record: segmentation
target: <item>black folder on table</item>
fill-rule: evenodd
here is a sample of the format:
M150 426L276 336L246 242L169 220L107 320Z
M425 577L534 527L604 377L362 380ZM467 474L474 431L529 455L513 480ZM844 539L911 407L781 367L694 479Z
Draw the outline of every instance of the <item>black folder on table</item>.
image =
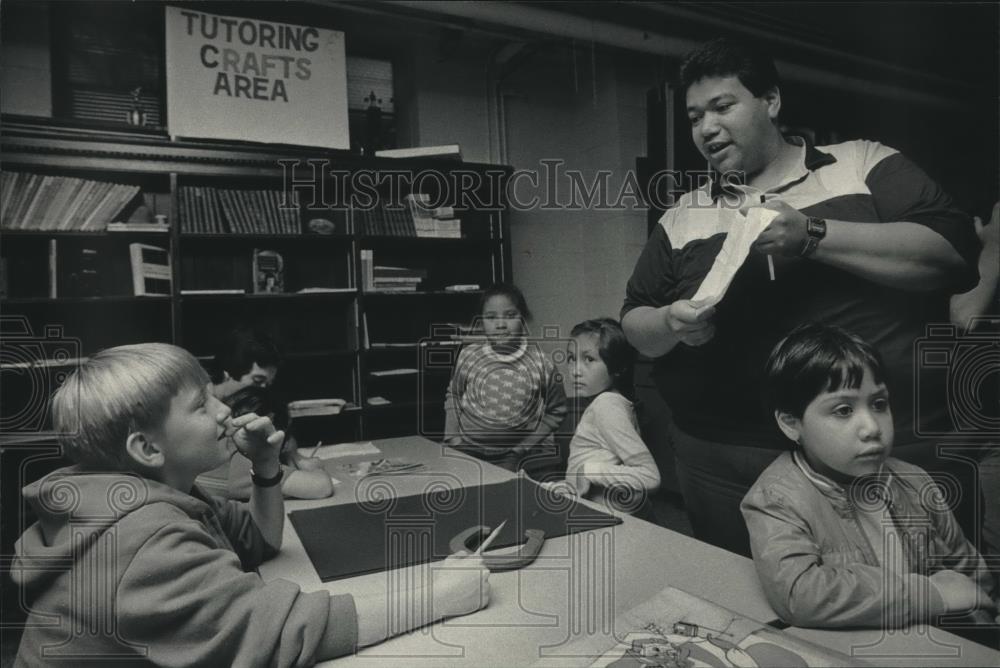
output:
M544 531L546 539L619 524L621 519L568 498L556 495L527 478L518 478L503 483L463 488L445 489L430 482L427 492L410 496L394 497L373 485L371 499L366 501L364 490L359 491L360 503L321 507L291 512L288 516L320 578L324 582L443 559L453 553L450 544L455 535L476 526L496 527L506 519L506 524L489 550L523 544L527 528Z

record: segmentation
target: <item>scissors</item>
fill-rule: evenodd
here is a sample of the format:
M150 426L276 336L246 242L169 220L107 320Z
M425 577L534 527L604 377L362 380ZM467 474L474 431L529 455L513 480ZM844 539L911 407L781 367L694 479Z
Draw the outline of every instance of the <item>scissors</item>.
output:
M535 529L526 529L525 534L525 541L515 552L508 554L482 554L484 565L492 572L500 572L520 569L530 564L537 558L545 539L544 531ZM449 546L452 553L464 550L475 552L484 547L488 546L487 540L493 530L491 526L481 525L476 525L465 530L456 535L450 542Z

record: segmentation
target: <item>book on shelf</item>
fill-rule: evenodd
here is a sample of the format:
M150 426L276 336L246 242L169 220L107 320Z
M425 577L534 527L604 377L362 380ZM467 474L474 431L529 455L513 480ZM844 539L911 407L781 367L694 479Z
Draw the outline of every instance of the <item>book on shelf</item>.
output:
M186 234L199 233L226 234L289 235L300 233L298 218L298 194L292 191L290 199L293 209L280 207L283 200L281 191L273 189L234 189L205 186L183 186L178 189L180 224L181 231Z
M85 246L79 246L73 245L65 245L60 250L58 260L60 276L64 277L63 283L64 289L59 290L60 296L69 297L93 297L102 295L102 289L100 277L101 271L100 251L96 248ZM54 244L56 239L49 240Z
M327 399L310 399L293 401L288 403L287 407L290 419L309 416L335 415L340 413L347 404L346 400L339 398L331 398Z
M369 372L370 376L377 378L386 377L407 375L411 375L419 373L418 369L414 368L393 368L395 369L375 370Z
M385 266L374 266L372 271L373 277L373 289L377 291L416 291L421 283L427 276L427 271L423 269L414 269L405 267Z
M58 297L58 248L57 239L49 239L48 248L48 278L49 286L48 297L54 299Z
M169 225L157 223L142 223L120 222L108 223L106 230L108 232L121 232L164 233L168 233L170 229Z
M350 293L355 292L355 288L343 287L338 288L332 287L305 287L298 290L296 294L316 294L339 293Z
M427 269L417 269L406 267L375 265L373 268L373 276L377 282L379 279L388 280L421 280L427 277Z
M376 157L395 158L414 158L419 157L448 159L462 161L460 145L456 144L445 145L414 147L378 150L374 152Z
M72 177L21 172L1 171L0 182L5 195L0 223L4 229L25 230L99 230L121 213L142 189L138 186Z
M373 261L373 251L369 249L362 249L360 253L362 288L363 291L367 291L372 290L374 286Z
M182 296L211 295L239 295L246 294L246 289L231 289L225 288L223 289L183 289L179 291Z

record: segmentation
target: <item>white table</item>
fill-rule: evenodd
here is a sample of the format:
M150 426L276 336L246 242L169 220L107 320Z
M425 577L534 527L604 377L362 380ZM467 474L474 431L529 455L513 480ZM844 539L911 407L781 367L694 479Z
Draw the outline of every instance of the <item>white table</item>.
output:
M476 666L577 666L591 663L587 656L575 656L564 647L573 641L573 649L598 654L609 647L615 614L642 602L667 585L677 587L762 622L777 618L763 595L751 560L633 517L625 517L621 525L547 540L536 562L523 570L490 574L492 597L488 607L472 615L435 624L337 660L337 665ZM790 629L791 633L848 655L865 654L863 659L877 665L1000 665L1000 653L936 629L916 627L908 633L896 632L883 639L879 631L826 631ZM418 494L428 485L470 486L497 483L510 479L513 474L418 437L407 437L374 442L387 455L426 462L426 469L405 475L377 478L399 495ZM264 580L283 578L299 584L304 590L384 596L389 578L420 577L422 567L372 574L326 583L320 581L291 523L286 520L282 553L259 568ZM365 494L353 479L338 474L343 480L331 499L286 502L286 511L356 502L356 493Z

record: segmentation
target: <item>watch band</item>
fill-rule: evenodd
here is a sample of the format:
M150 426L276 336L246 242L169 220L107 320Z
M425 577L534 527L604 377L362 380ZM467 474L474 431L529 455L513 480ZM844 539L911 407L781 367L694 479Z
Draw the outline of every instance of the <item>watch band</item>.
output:
M250 472L252 482L255 486L265 488L274 486L280 483L283 478L284 473L283 469L279 466L278 474L270 478L259 477L252 466Z
M807 257L816 251L820 241L825 237L827 229L825 220L813 217L808 217L806 224L807 237L800 254L801 257Z

